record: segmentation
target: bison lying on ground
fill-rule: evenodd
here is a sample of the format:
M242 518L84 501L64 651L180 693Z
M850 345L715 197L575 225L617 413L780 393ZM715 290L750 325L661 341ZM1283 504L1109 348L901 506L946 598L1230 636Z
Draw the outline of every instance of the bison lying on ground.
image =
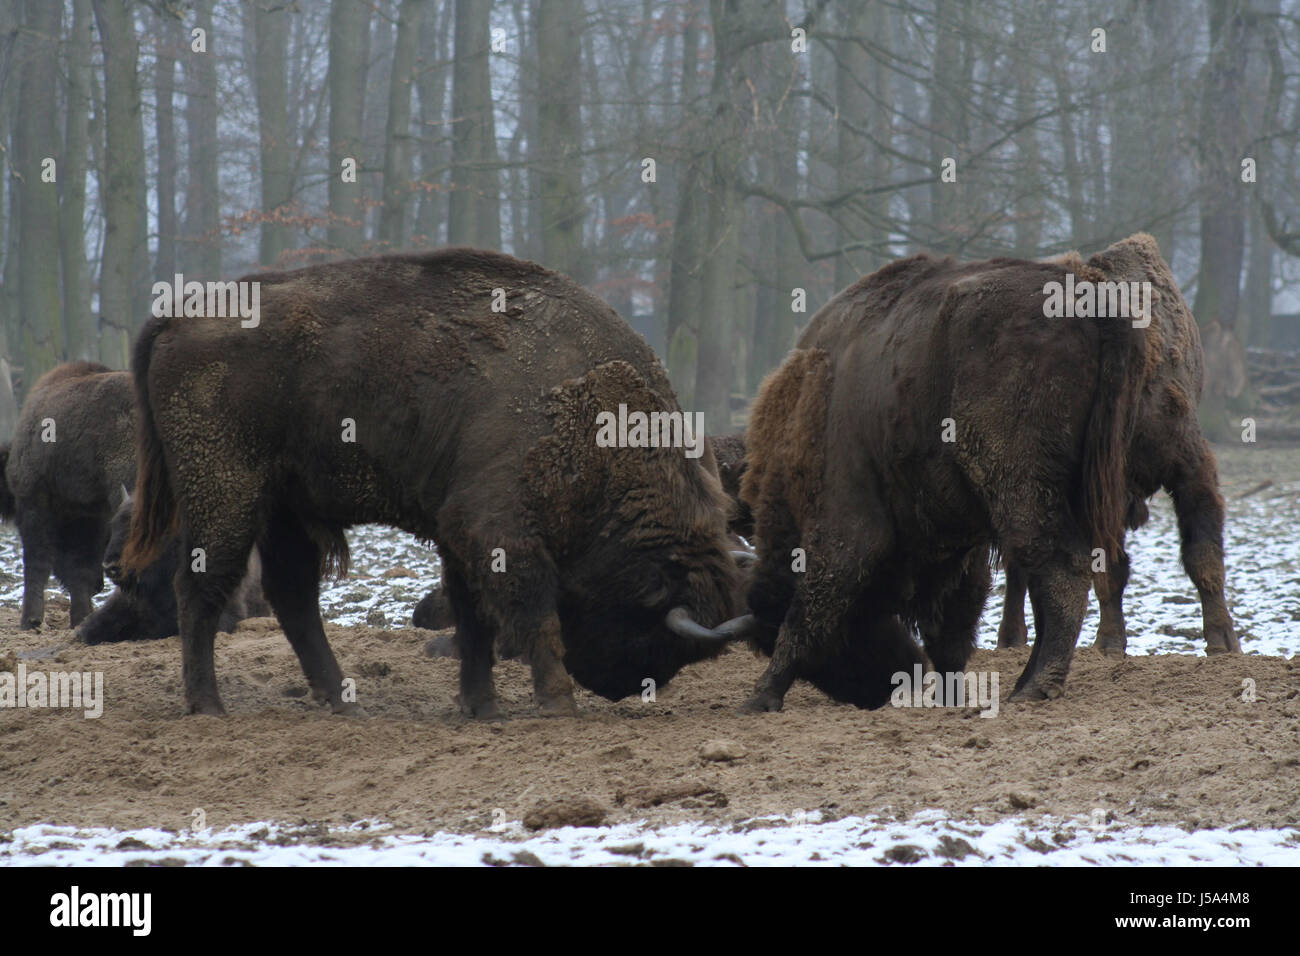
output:
M159 558L138 574L122 572L121 557L133 515L133 499L123 486L121 502L110 523L110 535L103 561L105 572L117 587L102 607L90 614L78 629L77 638L87 644L167 638L179 633L178 612L173 582L181 558L179 536L173 536L173 540L162 548ZM254 548L249 557L247 574L224 608L217 626L219 631L232 632L238 622L249 617L266 616L272 613L261 592L261 567L257 552Z
M183 553L205 548L206 573L194 573L184 561L177 574L186 701L191 712L222 713L213 664L213 639L221 609L240 580L252 545L262 552L264 589L318 699L344 711L343 676L325 637L317 605L322 570L347 565L346 526L362 522L388 523L436 543L457 625L462 710L480 718L498 713L492 678L493 653L527 656L543 713L573 713L571 676L610 700L641 692L647 679L663 684L685 664L717 654L732 634L706 628L729 617L736 602L741 573L729 553L723 498L707 448L695 459L678 447L610 447L597 439L600 412L681 413L666 376L649 347L606 305L563 276L501 254L456 248L423 255L388 256L246 277L261 284L261 321L251 329L221 318L150 319L136 342L133 365L141 423L137 506L123 565L137 572L153 560L179 527Z
M1132 281L1151 281L1154 295L1173 306L1157 310L1148 329L1147 364L1136 423L1127 452L1128 501L1124 527L1134 530L1148 519L1147 499L1162 487L1171 494L1178 519L1184 569L1198 590L1203 613L1203 632L1209 654L1241 651L1225 601L1222 535L1224 507L1219 491L1216 460L1200 430L1196 411L1203 385L1203 355L1198 328L1153 240L1140 235L1119 247L1110 261L1110 274L1121 271ZM1123 656L1127 640L1122 601L1130 567L1121 532L1120 547L1112 565L1092 577L1101 612L1095 646L1107 654ZM1021 646L1028 640L1023 608L1027 585L1024 571L1009 561L1006 570L1007 585L997 646Z
M129 372L116 372L96 363L77 361L58 366L35 382L24 403L11 445L0 451L0 462L10 494L0 504L2 517L15 519L23 545L24 583L21 628L32 629L44 623L44 592L52 571L71 594L71 626L77 627L92 611L91 597L103 588L102 560L109 535L108 526L123 485L135 483L135 469L133 396Z
M1061 694L1086 605L1092 548L1101 547L1114 568L1121 546L1130 477L1148 466L1129 457L1145 388L1158 382L1164 331L1191 321L1152 238L1139 234L1083 262L1075 254L1049 263L1002 259L967 264L921 255L893 263L845 290L815 315L794 351L761 388L747 435L748 465L741 496L753 507L760 560L750 594L759 647L773 657L747 708L777 710L794 679L805 678L837 698L870 708L889 699L892 675L922 661L908 629L917 629L935 671L961 672L974 648L977 623L989 588L991 552L995 547L1025 572L1037 622L1034 649L1012 697L1047 698ZM1126 318L1046 319L1044 285L1068 274L1093 282L1150 278L1157 283L1150 328L1137 328ZM1184 553L1218 552L1211 522L1184 522ZM1178 488L1193 488L1207 466L1203 458L1182 463ZM1212 561L1194 561L1210 590L1222 594L1222 574L1214 581ZM1174 386L1163 400L1190 406L1195 399Z

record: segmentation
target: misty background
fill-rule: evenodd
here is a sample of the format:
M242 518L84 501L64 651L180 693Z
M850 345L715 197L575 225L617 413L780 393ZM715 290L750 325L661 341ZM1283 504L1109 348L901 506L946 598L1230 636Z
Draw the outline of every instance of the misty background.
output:
M727 432L813 313L838 290L894 258L924 250L970 258L1090 253L1141 229L1154 233L1198 318L1208 359L1202 421L1214 437L1236 437L1243 414L1272 414L1300 438L1300 357L1255 349L1300 349L1300 2L1296 0L1082 0L1066 4L1027 0L158 0L0 0L0 355L0 390L22 391L57 362L84 357L125 368L131 339L148 317L153 281L217 279L385 251L471 245L503 250L569 274L612 304L664 358L683 408L704 412L709 432Z

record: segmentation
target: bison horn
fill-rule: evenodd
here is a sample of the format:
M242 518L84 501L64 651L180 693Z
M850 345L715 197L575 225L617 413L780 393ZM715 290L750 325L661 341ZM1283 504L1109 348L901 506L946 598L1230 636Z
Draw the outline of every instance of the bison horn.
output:
M754 615L749 614L734 618L714 628L705 627L694 620L687 608L679 606L670 611L666 617L666 625L677 635L688 638L726 642L745 638L755 623Z
M734 560L741 565L746 565L758 562L758 556L755 552L740 550L732 550L730 553Z

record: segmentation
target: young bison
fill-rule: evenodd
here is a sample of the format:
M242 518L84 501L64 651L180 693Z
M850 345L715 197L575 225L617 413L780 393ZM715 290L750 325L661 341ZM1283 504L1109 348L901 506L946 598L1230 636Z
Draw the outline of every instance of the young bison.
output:
M0 460L9 493L0 499L0 516L16 522L23 546L24 592L20 625L24 630L40 627L44 620L45 592L51 571L68 590L71 598L71 625L76 628L92 611L91 597L104 587L101 564L109 534L109 522L124 484L135 484L134 432L136 427L130 374L81 360L56 367L36 381L24 403L11 445L0 450Z

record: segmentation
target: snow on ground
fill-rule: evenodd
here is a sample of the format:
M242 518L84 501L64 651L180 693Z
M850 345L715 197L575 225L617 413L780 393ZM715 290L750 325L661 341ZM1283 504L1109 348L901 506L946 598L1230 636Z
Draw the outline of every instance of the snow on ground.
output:
M155 829L129 831L35 825L0 835L0 866L261 865L475 866L480 865L616 865L623 864L732 866L841 865L1073 866L1300 865L1300 830L1185 830L1168 826L1132 827L1101 822L1005 819L990 825L948 819L941 811L927 811L902 824L864 816L819 823L815 814L804 820L769 816L720 826L695 823L654 827L638 823L596 828L563 827L531 835L517 822L502 824L497 832L410 834L387 833L384 825L366 821L343 829L252 824L221 830L177 834Z
M1300 652L1300 533L1300 482L1291 482L1246 500L1229 500L1225 534L1229 602L1244 652L1288 657ZM1176 521L1170 498L1162 492L1149 500L1151 519L1147 525L1127 537L1132 569L1125 599L1130 654L1187 653L1204 654L1199 597L1181 568ZM408 626L415 603L441 579L436 550L399 531L379 526L362 526L349 532L354 567L348 579L322 581L321 612L327 621L341 625ZM21 543L12 526L0 527L0 604L16 608L22 603ZM980 625L980 646L995 648L1003 595L1003 575L999 570ZM1095 597L1090 597L1088 615L1081 630L1080 646L1092 643L1099 617ZM408 576L384 576L401 568L412 573ZM97 605L107 599L107 590L96 598Z

